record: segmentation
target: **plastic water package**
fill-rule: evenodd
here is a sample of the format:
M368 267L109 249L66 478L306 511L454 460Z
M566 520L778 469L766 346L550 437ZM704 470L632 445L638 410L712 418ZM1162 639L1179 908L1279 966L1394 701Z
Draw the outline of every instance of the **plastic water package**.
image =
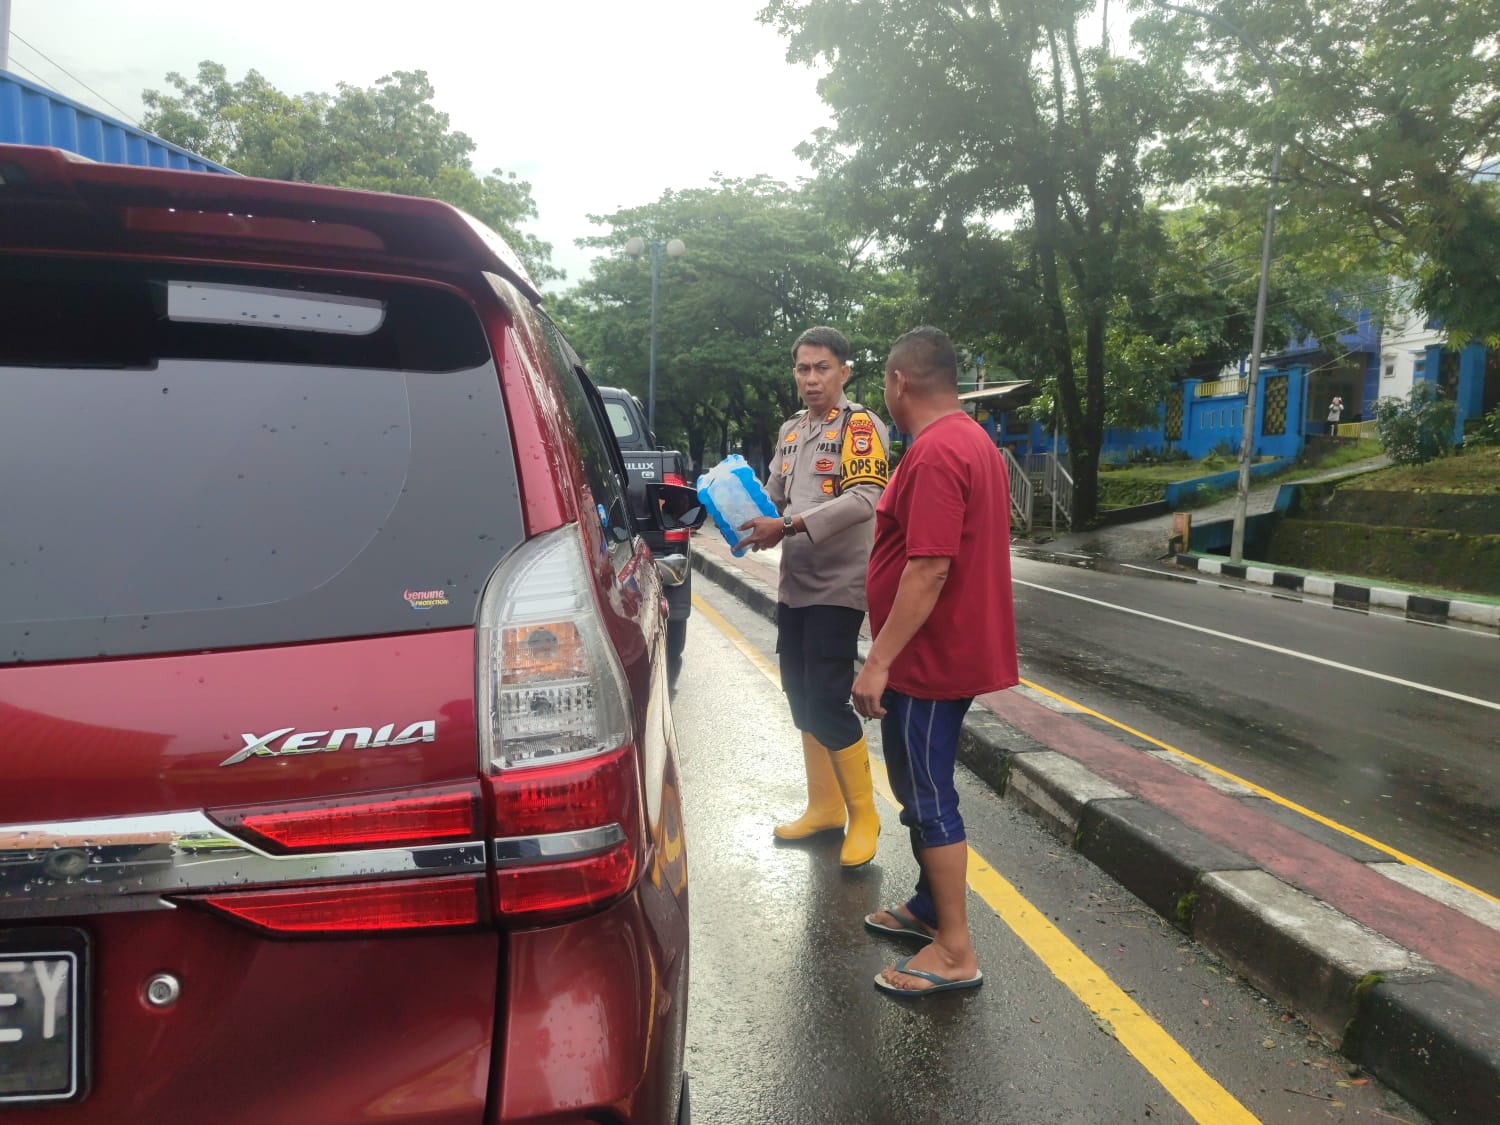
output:
M758 516L776 516L778 512L743 456L736 454L729 456L697 479L698 496L731 549L747 534L738 530L742 524ZM736 556L743 556L744 550L732 551Z

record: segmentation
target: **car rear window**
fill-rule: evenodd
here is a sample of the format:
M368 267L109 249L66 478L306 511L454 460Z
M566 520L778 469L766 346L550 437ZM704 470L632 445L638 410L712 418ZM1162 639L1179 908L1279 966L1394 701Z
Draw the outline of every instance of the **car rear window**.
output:
M479 591L496 562L524 536L514 462L493 356L471 305L451 292L421 285L344 281L305 275L43 260L12 255L0 262L0 663L62 660L357 637L473 624Z
M612 399L605 399L604 404L607 417L618 442L623 446L631 446L637 443L639 438L629 413L624 404Z

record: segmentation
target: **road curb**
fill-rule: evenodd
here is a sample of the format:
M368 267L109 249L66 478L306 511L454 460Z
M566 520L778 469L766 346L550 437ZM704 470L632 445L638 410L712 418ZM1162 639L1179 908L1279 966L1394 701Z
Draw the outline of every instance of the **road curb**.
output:
M704 550L693 550L691 557L691 565L752 609L774 621L776 616L777 596L775 589L742 568L723 562Z
M1198 884L1191 927L1194 937L1214 951L1263 992L1276 997L1296 997L1296 1009L1308 1024L1336 1045L1342 1045L1348 1027L1355 1018L1361 985L1375 976L1430 974L1432 967L1402 947L1361 926L1324 903L1289 886L1260 869L1206 873Z
M1029 813L1172 923L1219 956L1267 995L1298 1013L1340 1050L1436 1120L1446 1122L1500 1121L1500 1004L1410 951L1265 870L1227 846L1208 839L1158 804L1137 798L1066 754L1016 729L980 701L972 708L960 738L959 760L1003 797ZM775 621L775 590L744 569L697 550L692 565L762 616ZM1452 901L1453 886L1429 887L1417 869L1384 862L1365 864L1413 893L1500 931L1488 902L1466 909ZM1184 767L1183 785L1211 785ZM1189 764L1161 755L1148 755L1181 768ZM1076 722L1066 707L1052 707L1065 721Z
M1334 577L1281 570L1252 564L1236 565L1224 560L1193 554L1178 553L1173 556L1177 566L1205 574L1236 578L1253 583L1331 599L1336 603L1352 608L1379 607L1398 611L1413 619L1424 621L1453 621L1500 630L1500 604L1434 597L1397 589L1346 582Z
M960 743L960 759L982 776L1000 771L1006 782L1000 795L1035 816L1159 914L1219 956L1264 993L1294 1011L1344 1053L1439 1122L1500 1121L1500 1005L1426 963L1421 957L1184 825L1162 806L1099 794L1113 783L1078 763L1066 772L1043 768L1050 756L1032 738L1012 732L1007 737L1022 744L1013 751L1005 749L1005 722L977 723ZM1419 881L1403 877L1398 881L1435 902L1443 901ZM1426 874L1399 864L1379 863L1368 867ZM1447 981L1448 989L1412 989L1412 984ZM1468 913L1489 925L1494 921L1471 908ZM1447 891L1457 889L1433 877Z
M1467 1124L1500 1120L1500 1100L1496 1077L1500 1072L1500 1023L1496 1017L1494 1003L1448 975L1440 973L1419 979L1372 980L1359 992L1357 1013L1348 1030L1342 1049L1346 1055L1395 1088L1436 1120ZM1399 1074L1400 1086L1385 1076Z

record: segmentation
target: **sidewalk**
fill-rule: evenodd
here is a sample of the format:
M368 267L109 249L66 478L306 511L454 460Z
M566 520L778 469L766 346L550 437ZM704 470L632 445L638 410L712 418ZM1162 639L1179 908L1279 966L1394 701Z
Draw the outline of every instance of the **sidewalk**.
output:
M1258 563L1230 564L1227 557L1204 553L1169 554L1173 517L1171 513L1130 523L1077 532L1067 532L1052 540L1038 527L1030 539L1017 537L1014 543L1032 557L1060 556L1073 559L1087 558L1126 564L1174 564L1180 568L1277 588L1290 594L1327 600L1348 609L1382 608L1427 622L1455 622L1500 630L1500 599L1343 574L1317 574L1299 569ZM1385 455L1294 482L1298 484L1325 482L1356 476L1391 464ZM1280 484L1276 481L1252 487L1246 510L1249 517L1272 512ZM1195 526L1233 518L1236 504L1232 497L1191 512Z
M1440 1122L1500 1121L1500 903L1300 814L1266 795L1140 740L1041 692L1024 686L978 699L964 726L960 760L1006 799L1026 809L1159 913L1215 953L1263 992L1295 1010L1335 1046ZM695 535L694 568L756 611L775 619L776 551L735 559L715 532Z

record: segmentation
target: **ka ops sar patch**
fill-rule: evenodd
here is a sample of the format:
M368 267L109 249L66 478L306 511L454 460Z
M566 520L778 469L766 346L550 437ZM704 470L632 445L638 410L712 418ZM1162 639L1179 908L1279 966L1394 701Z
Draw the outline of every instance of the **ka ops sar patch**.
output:
M873 419L866 411L853 413L847 426L842 449L838 487L840 491L861 483L872 483L885 487L889 476L889 466L883 443Z

